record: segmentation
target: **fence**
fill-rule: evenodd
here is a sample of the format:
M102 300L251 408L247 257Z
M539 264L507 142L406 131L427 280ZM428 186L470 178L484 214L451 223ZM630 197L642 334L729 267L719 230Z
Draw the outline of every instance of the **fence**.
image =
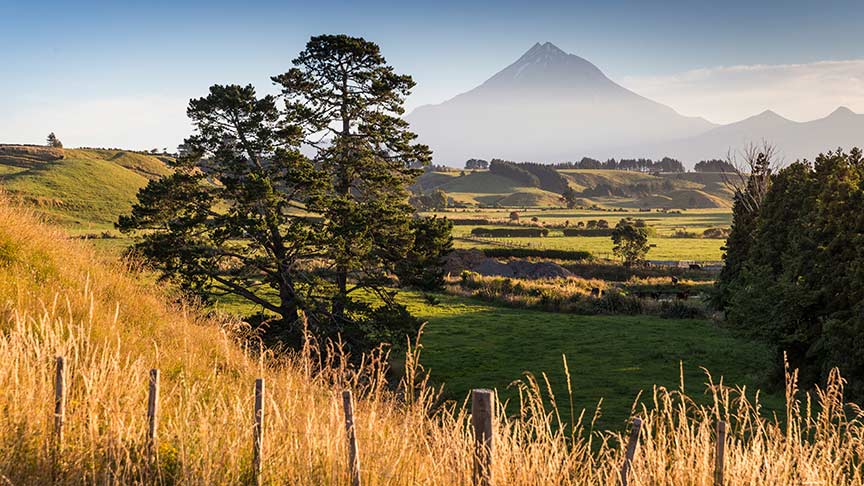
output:
M485 389L474 389L471 395L471 423L474 439L474 450L472 480L472 486L493 486L497 484L493 473L495 440L494 433L495 414L498 403L494 391ZM55 382L54 423L52 450L52 476L57 480L63 461L63 433L65 421L67 375L64 356L56 358ZM266 452L263 447L266 424L265 404L265 383L263 378L257 378L254 384L254 399L252 405L254 423L251 436L252 452L252 484L260 486ZM158 461L158 428L160 371L152 368L149 377L149 388L146 406L147 418L147 476L158 474L154 471ZM354 400L351 390L341 392L347 443L348 472L352 486L362 486L361 467L361 451L355 431L356 417L354 411ZM640 418L634 417L620 470L619 481L620 486L627 486L632 465L636 455L643 423ZM726 438L726 423L719 420L716 424L716 440L714 452L714 465L713 486L724 486L724 458Z

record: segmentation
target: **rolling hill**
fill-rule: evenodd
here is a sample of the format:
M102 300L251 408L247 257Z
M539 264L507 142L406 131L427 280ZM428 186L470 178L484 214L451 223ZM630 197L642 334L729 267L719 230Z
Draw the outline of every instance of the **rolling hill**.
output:
M20 199L35 207L48 218L72 228L83 228L104 227L113 224L119 214L129 211L136 198L137 191L152 179L168 173L167 158L120 150L106 149L50 149L42 147L0 145L0 188L12 196Z
M660 173L651 174L631 171L566 169L559 171L567 180L570 187L580 194L580 207L597 205L602 207L690 209L731 208L731 193L724 183L722 174L702 173ZM437 189L443 190L455 205L495 207L560 207L562 203L559 194L536 187L527 187L507 177L481 170L463 173L429 171L422 175L412 189L416 192L427 193Z

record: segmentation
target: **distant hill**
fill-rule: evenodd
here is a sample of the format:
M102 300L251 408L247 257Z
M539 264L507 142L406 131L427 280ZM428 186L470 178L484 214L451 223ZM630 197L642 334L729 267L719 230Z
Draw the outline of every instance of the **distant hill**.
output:
M406 118L424 143L428 143L434 151L436 163L457 165L474 156L498 157L513 160L530 160L548 162L580 158L585 155L613 153L615 147L677 139L705 132L715 126L703 119L680 115L671 108L643 97L615 83L587 60L564 52L549 42L535 45L516 61L477 87L440 104L419 107Z
M52 149L45 147L0 145L0 189L27 202L54 221L72 227L108 226L116 220L118 215L129 211L136 198L137 191L151 180L169 172L166 165L167 157L120 150L98 149Z
M722 174L706 173L663 173L657 174L612 170L591 170L567 169L559 171L567 180L570 187L580 194L580 206L598 205L602 207L691 209L704 208L731 208L731 194L724 183ZM443 190L454 203L472 206L525 207L560 207L562 203L559 194L534 187L527 187L512 179L483 170L463 172L458 171L440 172L430 171L421 176L412 189L416 192L428 193L436 189Z

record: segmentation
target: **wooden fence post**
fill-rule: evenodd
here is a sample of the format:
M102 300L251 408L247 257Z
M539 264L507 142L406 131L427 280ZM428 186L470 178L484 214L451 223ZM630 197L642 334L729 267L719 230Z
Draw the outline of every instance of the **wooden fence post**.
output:
M635 453L636 446L637 446L642 425L642 420L638 418L634 418L632 422L632 426L630 435L625 453L625 459L621 468L621 486L628 486L628 476Z
M151 369L149 375L149 386L147 412L148 423L147 440L148 453L152 462L158 450L157 439L158 422L160 373L158 369Z
M55 473L62 459L63 438L64 434L63 428L65 419L65 408L66 404L65 391L65 359L61 356L56 356L55 380L54 427L53 461Z
M714 479L714 486L723 486L724 482L724 459L726 435L726 423L723 421L718 421L716 425L716 441L715 456Z
M265 386L263 378L258 378L255 382L254 413L253 446L253 484L257 486L261 485L262 481L263 443L264 415L264 400Z
M350 390L344 390L342 394L345 419L345 424L349 449L349 469L352 486L361 486L361 472L359 452L356 434L354 415L354 406L352 394Z
M494 402L494 391L486 389L473 389L472 394L472 415L471 419L475 437L475 449L473 473L473 486L491 486L493 482L492 464L493 460L493 424Z

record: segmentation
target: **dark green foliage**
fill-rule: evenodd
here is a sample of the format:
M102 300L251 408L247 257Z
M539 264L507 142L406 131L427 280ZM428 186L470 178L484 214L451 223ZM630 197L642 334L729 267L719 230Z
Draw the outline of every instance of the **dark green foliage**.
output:
M579 201L579 193L572 188L568 186L561 194L561 201L565 204L567 208L572 209L578 205Z
M527 163L522 163L516 164L519 168L523 169L534 175L538 181L541 189L555 193L562 193L569 188L568 180L559 172L549 165L536 163Z
M403 286L408 286L428 291L438 289L444 284L444 277L443 260L452 248L452 223L445 218L429 217L424 217L412 220L410 226L414 236L414 241L411 249L404 258L397 263L394 271Z
M410 76L397 74L388 66L377 45L364 39L345 35L323 35L312 38L293 63L296 67L272 79L281 89L288 116L304 129L304 142L315 149L314 162L325 174L331 188L319 205L326 221L322 237L326 243L324 256L331 264L322 272L326 280L334 284L330 315L335 327L339 330L351 325L357 306L352 297L360 291L371 292L384 301L384 308L395 309L397 304L383 290L396 263L402 260L413 246L413 234L410 227L413 209L408 203L407 188L421 172L416 167L428 164L432 156L427 146L415 143L416 136L402 117L404 100L415 84ZM328 143L322 143L322 133L329 137Z
M466 170L487 169L489 166L489 162L485 160L473 158L466 161L464 166Z
M436 189L427 194L418 194L410 197L409 202L416 210L421 211L446 209L448 205L448 198L445 192L440 189Z
M675 159L669 157L665 157L657 162L655 162L651 168L653 171L666 172L685 172L685 168L681 162Z
M184 156L171 165L175 172L149 184L139 195L139 204L117 224L124 231L142 230L137 248L166 278L178 282L182 288L206 297L232 294L255 304L272 316L262 323L268 334L290 344L298 344L302 336L299 329L300 310L308 317L309 330L321 337L334 337L338 332L351 351L362 351L383 342L399 345L419 327L387 288L397 263L426 261L422 281L434 277L438 253L447 249L450 240L443 235L449 224L434 223L428 227L413 226L407 188L432 157L427 147L417 144L402 117L402 103L414 84L409 76L396 74L381 55L378 46L361 38L325 35L312 38L287 73L272 78L280 87L284 108L277 106L277 96L257 97L252 86L213 86L208 97L190 101L188 113L197 131L183 146ZM299 153L300 145L311 147L311 158Z
M548 236L549 230L544 228L524 228L515 227L511 228L473 228L470 235L484 237L502 237L506 238L511 237L543 237Z
M733 174L736 170L735 166L731 163L727 161L716 159L709 160L704 160L696 163L693 170L696 172L723 173Z
M864 163L860 150L854 149L848 153L840 151L819 155L812 166L806 162L795 163L771 176L770 187L750 223L751 235L748 245L734 245L727 248L727 260L737 265L738 273L725 275L726 310L729 321L752 332L775 346L777 364L785 352L791 366L800 369L802 379L807 385L822 380L833 367L839 367L842 374L849 381L847 391L858 400L864 396L864 307Z
M625 267L629 267L641 264L650 248L648 242L648 232L645 226L638 226L632 220L622 219L616 226L613 231L611 236L613 243L613 253L623 259Z
M714 295L713 300L716 307L721 308L725 307L730 297L729 286L739 275L748 256L756 227L756 221L760 207L770 187L772 168L772 154L769 146L764 150L752 153L748 156L749 174L735 189L733 200L733 216L728 239L724 248L724 267L717 281L717 291Z
M173 173L151 182L141 190L131 215L120 217L118 228L123 232L141 231L135 248L161 272L161 278L175 281L183 289L207 299L215 295L235 294L278 316L278 322L269 326L273 332L292 341L299 337L296 326L299 309L307 307L308 287L303 285L312 278L300 269L297 263L316 254L317 234L320 230L315 223L302 217L290 216L289 209L302 204L314 205L322 191L321 177L310 161L296 151L299 130L287 123L280 113L272 96L257 97L252 87L214 85L207 97L190 101L187 112L198 133L186 139L187 155L172 162Z
M63 148L63 144L62 143L56 136L54 132L51 132L47 137L46 141L46 145L49 147L54 148Z
M489 172L493 174L499 175L510 179L525 186L532 187L540 187L540 181L536 176L525 169L512 162L505 161L500 159L492 159L489 166Z

